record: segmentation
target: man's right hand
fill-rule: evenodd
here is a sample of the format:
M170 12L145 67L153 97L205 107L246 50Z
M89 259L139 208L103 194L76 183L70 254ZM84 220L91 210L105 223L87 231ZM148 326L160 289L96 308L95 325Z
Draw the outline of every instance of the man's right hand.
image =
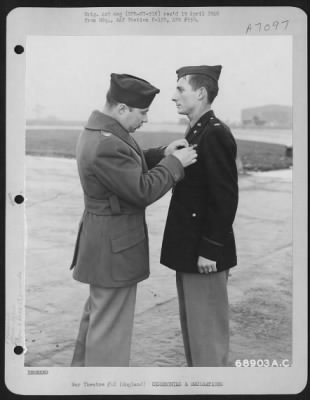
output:
M184 168L193 164L196 163L197 159L197 153L194 147L190 146L190 147L183 148L175 151L171 154L173 155L179 159L179 160L182 164Z

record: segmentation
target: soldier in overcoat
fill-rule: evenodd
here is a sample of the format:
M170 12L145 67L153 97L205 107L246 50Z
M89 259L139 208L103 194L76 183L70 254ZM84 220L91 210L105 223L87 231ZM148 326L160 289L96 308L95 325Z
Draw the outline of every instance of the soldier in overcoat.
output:
M198 162L186 169L184 179L175 185L170 204L163 239L160 263L176 271L176 279L179 302L180 318L187 361L189 366L224 366L227 362L229 346L229 331L227 281L228 270L237 264L236 250L233 225L238 203L238 177L236 164L237 146L230 129L214 115L211 105L218 92L218 81L222 66L187 66L177 70L177 87L173 97L179 114L187 115L189 122L189 127L186 133L186 138L190 145L195 145L198 156Z
M177 182L184 177L184 167L193 164L196 160L196 152L191 148L177 149L180 144L187 144L184 139L171 143L168 147L152 149L143 152L130 134L147 122L147 115L151 103L159 90L148 82L132 75L112 73L104 112L93 111L77 143L77 163L80 180L84 195L85 209L81 220L72 263L74 280L89 284L90 292L82 316L71 366L129 366L130 352L137 284L149 276L149 253L147 227L145 219L145 208L165 194Z

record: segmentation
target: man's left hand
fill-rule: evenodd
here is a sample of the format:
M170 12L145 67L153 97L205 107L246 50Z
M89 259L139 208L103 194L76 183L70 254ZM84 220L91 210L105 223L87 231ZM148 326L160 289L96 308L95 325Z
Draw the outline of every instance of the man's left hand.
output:
M181 148L188 147L189 145L186 139L179 139L172 142L166 147L165 152L164 151L165 156L167 156L171 154L175 151Z
M217 270L216 266L216 262L212 260L199 256L198 259L198 264L197 262L199 272L203 274L207 274L212 272L216 272Z

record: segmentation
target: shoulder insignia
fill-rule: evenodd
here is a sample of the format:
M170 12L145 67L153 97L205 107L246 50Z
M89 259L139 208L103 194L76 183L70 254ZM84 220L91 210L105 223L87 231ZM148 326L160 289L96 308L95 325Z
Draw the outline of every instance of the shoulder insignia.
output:
M219 123L214 123L213 126L221 126L221 124Z
M101 134L106 137L108 137L112 135L111 133L107 132L101 131Z

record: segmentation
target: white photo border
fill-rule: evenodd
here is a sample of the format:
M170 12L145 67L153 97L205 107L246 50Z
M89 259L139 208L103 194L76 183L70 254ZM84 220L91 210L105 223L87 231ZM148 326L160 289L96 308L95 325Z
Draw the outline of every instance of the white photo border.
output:
M307 16L301 9L290 7L185 7L189 11L221 11L217 18L203 17L196 24L160 25L151 23L141 29L141 25L119 24L87 24L83 22L85 12L100 12L102 8L86 8L16 8L7 15L7 58L6 169L6 307L5 359L5 381L8 389L15 393L27 395L118 394L285 394L301 392L307 381L307 184L307 35ZM85 36L148 35L184 35L185 30L187 36L204 35L230 36L289 35L293 40L293 140L294 156L293 179L293 258L294 262L293 289L293 365L288 368L111 368L43 368L44 372L37 374L29 372L43 369L24 367L24 354L15 354L16 346L25 347L25 247L27 239L24 215L25 211L25 202L18 204L16 196L25 196L25 53L16 54L16 46L26 46L27 37L31 35ZM146 385L129 388L112 385L84 387L82 393L72 386L72 382L83 382L88 379L92 382L103 382L102 375L105 382L144 381ZM185 382L206 380L212 382L222 382L223 386L153 386L151 382ZM155 9L175 11L176 7L151 7ZM272 29L272 21L279 21L281 29ZM141 11L152 8L139 7L121 8ZM108 7L112 11L120 8Z

